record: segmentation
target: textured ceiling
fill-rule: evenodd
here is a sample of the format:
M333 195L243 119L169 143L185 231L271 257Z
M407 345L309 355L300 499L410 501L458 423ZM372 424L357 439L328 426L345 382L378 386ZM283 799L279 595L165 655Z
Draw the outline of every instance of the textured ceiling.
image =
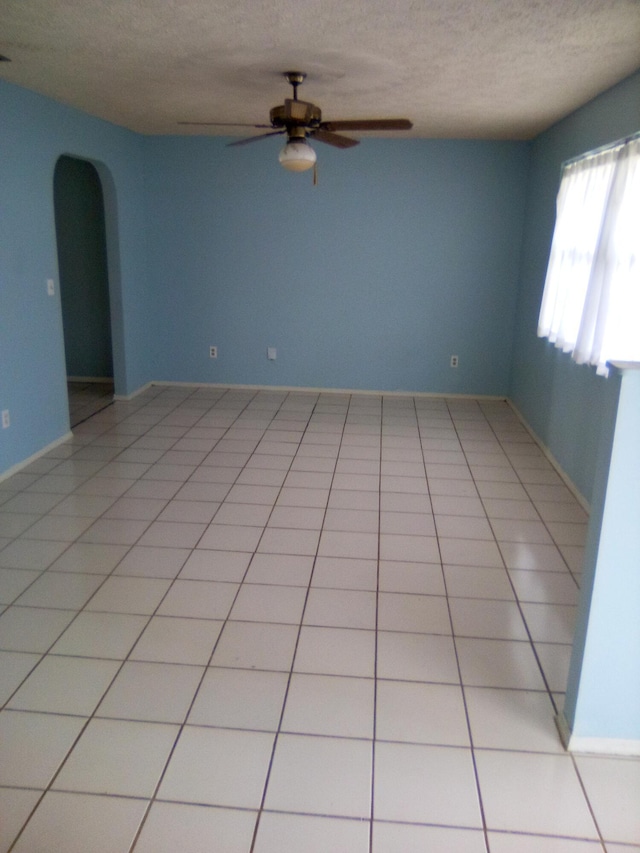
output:
M640 0L332 0L0 0L0 52L12 61L0 63L0 77L130 129L153 134L215 133L245 135L243 128L191 128L178 124L180 120L267 123L269 108L292 93L281 73L292 68L309 73L299 96L321 106L324 119L408 117L415 129L396 136L525 139L533 136L640 67Z

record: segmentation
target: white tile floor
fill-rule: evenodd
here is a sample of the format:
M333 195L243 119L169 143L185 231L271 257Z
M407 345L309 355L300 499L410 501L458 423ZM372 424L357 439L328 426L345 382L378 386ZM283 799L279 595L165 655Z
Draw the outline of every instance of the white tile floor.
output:
M567 755L553 725L566 680L587 516L505 403L498 402L195 388L153 388L128 403L118 402L76 427L73 438L0 486L0 850L27 853L196 853L424 853L590 853L640 850L640 761Z

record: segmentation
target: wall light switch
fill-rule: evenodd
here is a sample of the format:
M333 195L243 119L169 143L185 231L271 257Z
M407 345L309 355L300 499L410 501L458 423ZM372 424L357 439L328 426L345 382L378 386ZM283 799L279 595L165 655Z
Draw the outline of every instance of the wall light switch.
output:
M55 283L53 279L47 279L47 292L49 296L54 296L55 294Z
M277 352L276 348L272 347L268 347L267 350L267 358L270 360L276 360L277 356Z
M10 415L9 410L2 410L2 416L1 414L2 422L2 428L9 428L10 426Z

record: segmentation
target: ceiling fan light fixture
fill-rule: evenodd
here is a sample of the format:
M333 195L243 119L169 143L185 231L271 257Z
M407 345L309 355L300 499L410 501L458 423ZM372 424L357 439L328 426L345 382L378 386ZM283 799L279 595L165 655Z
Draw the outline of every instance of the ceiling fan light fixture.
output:
M307 170L313 167L317 158L315 150L305 141L295 140L288 142L281 150L279 154L279 161L282 166L289 171L298 172Z

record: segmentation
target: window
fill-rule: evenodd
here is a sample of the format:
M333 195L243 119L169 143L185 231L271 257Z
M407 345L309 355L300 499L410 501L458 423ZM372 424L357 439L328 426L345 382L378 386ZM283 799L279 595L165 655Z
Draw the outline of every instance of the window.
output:
M571 352L575 361L596 366L598 374L607 375L607 361L625 361L640 362L640 137L570 163L564 169L557 201L557 215L539 320L538 335L547 338L566 352Z

